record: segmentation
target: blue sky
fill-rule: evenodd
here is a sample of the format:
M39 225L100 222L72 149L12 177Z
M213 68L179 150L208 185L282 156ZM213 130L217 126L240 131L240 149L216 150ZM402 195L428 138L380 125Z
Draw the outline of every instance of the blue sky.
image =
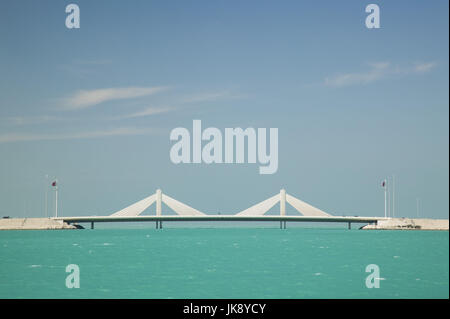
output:
M0 9L0 214L15 217L44 217L45 175L59 179L60 213L64 215L109 214L149 195L159 187L167 194L207 213L235 213L286 188L287 192L332 214L371 216L384 215L383 179L396 175L396 214L402 216L416 217L416 199L420 198L420 217L448 218L449 207L448 36L448 1L377 1L381 11L381 29L365 28L365 6L373 2L355 1L215 1L74 1L81 10L81 29L67 29L65 8L69 1L1 1ZM174 164L169 160L170 131L178 126L192 130L193 119L201 119L203 127L216 127L223 130L228 127L279 128L279 168L275 175L259 175L256 164ZM49 201L53 204L53 192L49 187Z

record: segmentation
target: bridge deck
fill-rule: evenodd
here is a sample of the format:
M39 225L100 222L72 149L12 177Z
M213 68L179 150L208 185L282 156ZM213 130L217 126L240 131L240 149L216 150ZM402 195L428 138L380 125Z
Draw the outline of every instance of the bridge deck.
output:
M167 215L160 216L153 215L149 216L89 216L67 217L58 217L53 219L62 220L69 223L98 222L129 222L152 221L273 221L306 222L328 222L375 223L380 220L386 219L382 217L364 217L330 216L325 217L305 216L282 216L278 215L258 216L215 215L193 216Z

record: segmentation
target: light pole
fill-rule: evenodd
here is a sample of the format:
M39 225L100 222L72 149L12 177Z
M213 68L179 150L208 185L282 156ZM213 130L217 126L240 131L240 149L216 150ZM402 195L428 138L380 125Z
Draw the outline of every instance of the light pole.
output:
M392 178L392 203L393 201L392 206L392 217L395 217L395 175L393 175Z
M416 204L417 218L419 217L419 198L416 198Z
M53 187L55 187L55 217L58 217L58 191L57 178L52 184Z
M49 187L48 182L48 174L46 174L45 177L45 215L47 219L48 217L48 185Z

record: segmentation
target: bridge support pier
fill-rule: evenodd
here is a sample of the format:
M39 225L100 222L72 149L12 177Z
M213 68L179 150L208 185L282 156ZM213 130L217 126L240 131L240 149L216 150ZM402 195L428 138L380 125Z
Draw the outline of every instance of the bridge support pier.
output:
M91 229L94 229L94 222L91 222Z
M348 229L351 230L351 222L349 222L348 225Z
M286 221L280 221L280 229L286 229Z

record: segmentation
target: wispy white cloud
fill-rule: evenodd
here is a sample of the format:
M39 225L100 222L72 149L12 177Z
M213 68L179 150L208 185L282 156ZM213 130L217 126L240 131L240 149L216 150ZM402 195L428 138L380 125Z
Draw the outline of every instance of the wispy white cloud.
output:
M384 76L388 71L390 66L388 62L380 62L369 65L372 67L368 71L361 73L350 73L335 75L337 76L327 77L325 80L325 84L329 86L341 87L356 84L364 84L372 82L377 80Z
M113 118L114 119L120 119L135 118L142 117L171 112L178 110L183 110L191 108L198 104L202 105L202 102L209 102L218 101L224 99L232 99L246 97L243 95L233 94L228 91L218 91L214 92L205 92L198 94L188 95L180 98L173 104L178 104L178 106L161 106L157 107L153 106L148 107L140 111L124 115Z
M121 116L115 118L115 119L119 119L134 118L150 116L158 114L170 112L175 110L177 109L175 107L165 106L162 107L149 107L141 111Z
M147 128L137 128L123 127L121 128L116 128L107 130L87 131L77 132L62 134L47 134L17 133L12 133L0 134L0 143L24 142L29 141L59 140L82 139L100 138L118 136L137 135L141 135L155 133L155 129Z
M412 67L407 67L393 66L388 62L379 62L370 64L369 63L370 69L364 72L356 73L346 73L333 76L326 77L324 82L326 86L341 87L352 85L358 85L370 83L381 79L387 76L397 74L403 74L424 73L429 71L436 66L436 62L432 62L417 64Z
M114 100L135 98L140 97L151 95L167 89L167 87L128 87L124 88L111 88L91 90L82 90L77 92L73 95L65 100L65 109L70 110L77 110L86 108L105 102Z
M426 63L416 64L414 67L414 71L417 72L427 72L434 68L434 67L438 64L434 62L430 62Z
M243 95L233 94L231 92L227 91L218 91L216 92L207 92L191 95L186 96L181 99L182 104L183 103L196 103L203 102L216 101L222 99L229 99L240 98L244 97Z
M55 116L45 115L41 115L43 116L18 116L5 118L5 119L8 123L9 124L19 126L27 125L42 124L59 120L61 118L59 118Z

